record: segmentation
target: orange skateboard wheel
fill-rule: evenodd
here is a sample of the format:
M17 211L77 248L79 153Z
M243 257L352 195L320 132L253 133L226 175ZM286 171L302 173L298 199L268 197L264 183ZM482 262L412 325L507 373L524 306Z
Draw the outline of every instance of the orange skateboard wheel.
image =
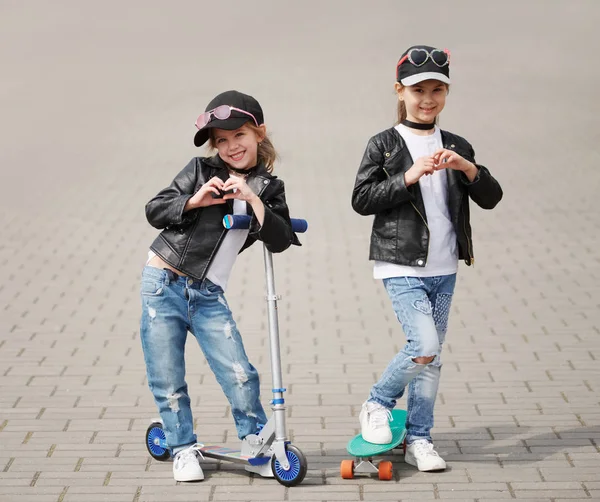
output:
M391 480L393 477L393 467L392 462L388 461L381 461L379 464L378 469L378 473L380 481L381 480Z
M353 479L354 477L354 461L352 460L343 460L341 463L340 469L341 477L344 479Z

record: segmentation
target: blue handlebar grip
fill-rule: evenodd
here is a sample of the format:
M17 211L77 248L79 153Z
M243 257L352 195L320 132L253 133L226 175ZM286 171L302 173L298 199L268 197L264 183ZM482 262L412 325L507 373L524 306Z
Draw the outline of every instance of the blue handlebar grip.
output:
M251 216L247 215L233 215L229 214L224 216L223 220L223 224L225 228L230 229L246 229L250 226ZM291 221L292 226L292 230L297 233L303 233L307 231L308 225L307 221L303 219L292 218Z
M226 229L248 229L251 221L251 216L247 215L235 215L229 214L224 216L223 220L223 224Z
M292 230L297 233L302 233L306 232L308 227L308 223L307 220L301 219L292 218L291 220L292 226Z

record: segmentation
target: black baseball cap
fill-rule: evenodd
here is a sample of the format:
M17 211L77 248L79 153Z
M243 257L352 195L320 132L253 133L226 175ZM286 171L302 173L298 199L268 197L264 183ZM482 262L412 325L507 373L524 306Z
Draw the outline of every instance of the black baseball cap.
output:
M220 106L225 105L242 110L252 115L256 120L257 125L264 124L264 118L262 108L256 99L249 95L234 90L230 90L217 95L206 107L205 112L209 112ZM195 134L194 141L195 146L199 147L205 143L209 137L209 128L216 128L230 130L234 130L239 128L248 121L254 122L251 116L236 110L232 109L228 118L224 119L219 119L212 114L209 121Z
M415 45L406 50L399 59L396 71L396 78L398 82L405 86L410 86L429 79L435 79L447 84L451 83L449 73L450 52L444 48L444 50L429 46L423 45Z

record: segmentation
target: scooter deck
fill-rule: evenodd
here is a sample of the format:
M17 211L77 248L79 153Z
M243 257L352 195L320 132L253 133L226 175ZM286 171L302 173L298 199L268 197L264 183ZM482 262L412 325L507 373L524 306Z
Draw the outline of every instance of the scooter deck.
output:
M349 441L347 445L347 450L349 454L359 458L368 458L373 456L382 454L399 446L404 440L406 436L406 430L405 426L407 413L405 410L392 410L392 419L390 422L390 426L392 433L392 441L387 444L375 444L368 442L363 439L361 434L359 434Z
M253 457L242 454L241 450L233 449L218 445L205 445L199 448L200 451L205 457L231 461L251 465L261 465L270 461L271 457L266 456L258 457Z

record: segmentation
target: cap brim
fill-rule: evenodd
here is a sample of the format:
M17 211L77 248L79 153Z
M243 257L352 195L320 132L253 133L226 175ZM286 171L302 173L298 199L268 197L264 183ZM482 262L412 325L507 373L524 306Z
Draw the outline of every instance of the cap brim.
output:
M450 78L442 73L434 72L424 72L401 79L401 84L405 86L410 86L426 80L437 80L447 84L451 84Z
M227 130L236 130L252 119L248 118L230 117L224 120L214 119L196 133L194 139L194 144L198 147L203 145L209 138L209 128L217 128Z

